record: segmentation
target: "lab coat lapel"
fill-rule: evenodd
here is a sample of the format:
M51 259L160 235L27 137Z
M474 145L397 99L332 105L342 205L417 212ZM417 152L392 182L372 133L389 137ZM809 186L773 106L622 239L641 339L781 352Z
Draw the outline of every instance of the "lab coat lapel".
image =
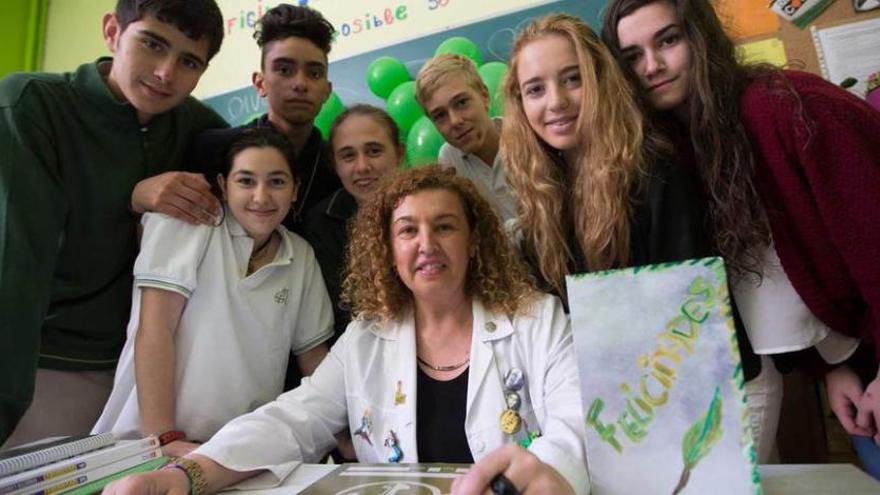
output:
M502 316L498 317L485 309L479 301L475 300L473 304L473 328L470 371L468 381L466 428L471 428L479 416L475 410L475 404L479 397L481 403L492 404L495 400L499 404L503 404L504 399L500 384L498 361L495 355L497 341L508 338L513 332L513 328L508 318ZM492 377L493 372L496 376Z
M385 389L380 394L388 397L386 406L388 411L387 426L381 433L380 444L378 450L382 451L381 460L388 462L392 452L390 448L384 444L390 436L390 430L394 431L399 447L403 453L402 462L406 463L417 462L416 433L416 347L414 317L410 310L395 326L392 339L387 340L388 350L384 357L394 363L386 368L393 371L386 376L376 378L375 383L381 383Z

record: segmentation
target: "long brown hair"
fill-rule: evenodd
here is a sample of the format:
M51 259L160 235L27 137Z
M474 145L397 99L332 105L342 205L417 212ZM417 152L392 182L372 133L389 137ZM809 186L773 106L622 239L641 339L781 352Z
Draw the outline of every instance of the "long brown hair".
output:
M761 275L760 265L763 252L770 242L769 224L754 183L755 157L747 134L740 117L740 97L746 86L757 77L778 76L780 70L766 64L746 65L737 61L735 45L725 32L711 4L706 0L609 0L603 22L602 37L615 55L634 88L640 86L638 77L634 74L622 53L617 31L620 20L646 5L659 1L667 1L674 7L677 23L683 32L691 50L692 68L690 72L688 107L689 137L694 150L697 166L708 195L714 246L737 275L749 272Z
M504 82L505 104L501 143L508 183L520 202L518 222L528 250L532 251L541 276L564 298L564 277L581 257L590 271L628 264L630 254L630 197L640 182L647 161L642 117L631 88L610 52L587 25L576 17L564 14L553 14L535 20L522 31L514 43L508 72ZM565 164L558 152L538 137L525 116L517 73L519 52L530 42L548 36L560 36L569 41L575 49L582 83L582 98L577 128L582 144L581 155L576 163Z

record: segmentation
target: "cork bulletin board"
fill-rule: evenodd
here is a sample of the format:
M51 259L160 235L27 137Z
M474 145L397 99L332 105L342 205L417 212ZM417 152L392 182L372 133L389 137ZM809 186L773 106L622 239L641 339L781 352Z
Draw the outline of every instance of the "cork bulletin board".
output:
M856 12L852 4L852 0L834 0L828 8L803 30L779 18L768 9L768 0L713 0L718 12L727 29L729 35L735 39L738 44L750 44L765 40L778 40L782 42L787 61L794 66L821 76L821 70L810 30L812 26L823 28L875 18L880 18L880 8L867 12Z
M780 27L779 36L783 41L787 57L790 62L799 62L804 65L803 69L821 76L821 71L809 27L801 30L792 24L782 21ZM836 0L809 26L828 27L880 17L880 8L867 12L855 12L851 0Z

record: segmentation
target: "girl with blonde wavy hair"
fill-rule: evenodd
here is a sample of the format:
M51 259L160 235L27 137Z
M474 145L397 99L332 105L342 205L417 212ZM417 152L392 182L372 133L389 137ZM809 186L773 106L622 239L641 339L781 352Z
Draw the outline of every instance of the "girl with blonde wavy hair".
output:
M519 201L519 228L523 236L523 250L547 286L564 298L565 274L691 258L708 254L703 225L702 200L695 179L686 170L663 161L671 148L647 129L632 89L609 50L583 21L567 14L554 14L536 20L524 29L515 42L505 83L505 115L501 137L508 181Z

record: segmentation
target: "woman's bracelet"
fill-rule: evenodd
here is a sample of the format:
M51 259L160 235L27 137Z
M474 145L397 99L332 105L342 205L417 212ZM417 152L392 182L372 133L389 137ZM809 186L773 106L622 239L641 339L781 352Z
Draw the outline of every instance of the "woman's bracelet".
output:
M168 469L179 469L185 473L189 481L189 495L202 495L207 485L202 467L196 462L188 458L179 457L177 458L172 458L171 462L162 467L163 470Z

